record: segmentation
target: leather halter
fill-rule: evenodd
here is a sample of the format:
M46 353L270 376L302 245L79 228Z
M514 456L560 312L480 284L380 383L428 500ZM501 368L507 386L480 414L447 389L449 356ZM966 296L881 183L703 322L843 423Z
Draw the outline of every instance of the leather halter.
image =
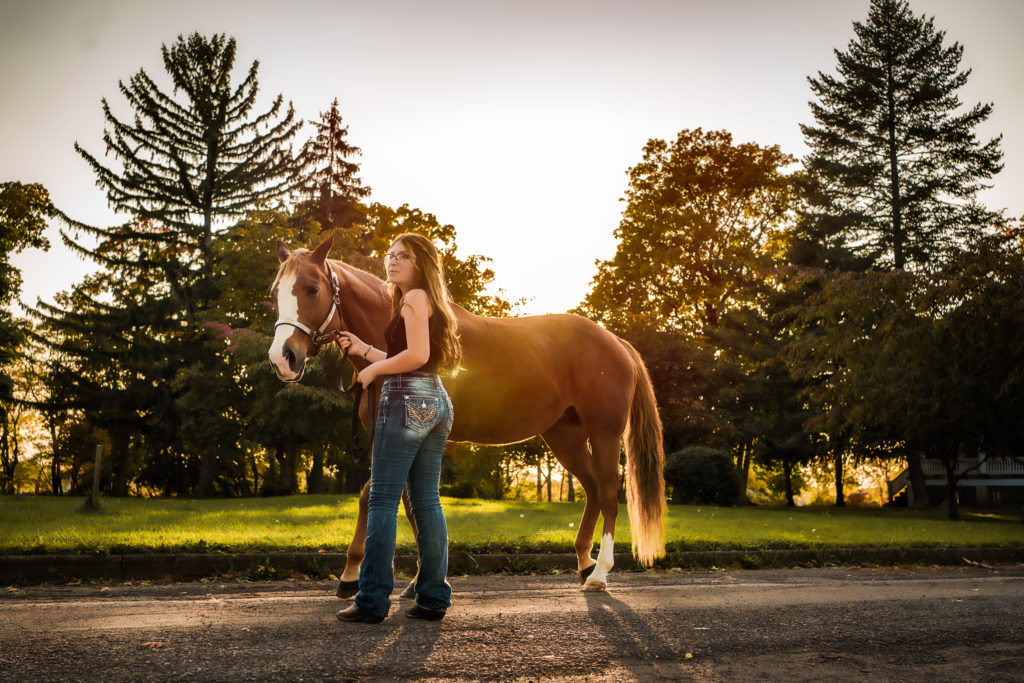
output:
M294 321L280 320L276 321L274 328L275 330L282 325L291 326L305 333L310 339L314 347L307 358L315 357L323 346L336 340L340 335L340 329L327 330L336 313L340 314L340 287L337 276L325 259L325 267L330 277L332 289L332 302L331 307L325 319L318 329L312 329L298 320ZM299 382L304 373L300 373L298 377L292 380L283 380L289 382Z

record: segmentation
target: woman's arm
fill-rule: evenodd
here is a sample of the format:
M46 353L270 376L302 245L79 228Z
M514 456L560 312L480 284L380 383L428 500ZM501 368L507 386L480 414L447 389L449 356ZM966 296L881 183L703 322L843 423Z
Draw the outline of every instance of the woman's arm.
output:
M417 370L429 361L430 354L429 321L431 310L429 298L424 290L414 289L406 294L401 311L406 328L407 348L391 358L382 353L383 359L372 363L359 374L359 380L365 386L381 375L396 374ZM369 357L373 357L375 352L371 351Z

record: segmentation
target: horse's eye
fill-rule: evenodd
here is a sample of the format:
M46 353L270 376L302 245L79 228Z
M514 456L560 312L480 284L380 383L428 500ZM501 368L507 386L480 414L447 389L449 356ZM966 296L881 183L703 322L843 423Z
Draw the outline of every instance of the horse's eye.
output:
M311 295L317 295L320 291L319 287L315 286L311 286L310 288L309 286L308 293Z

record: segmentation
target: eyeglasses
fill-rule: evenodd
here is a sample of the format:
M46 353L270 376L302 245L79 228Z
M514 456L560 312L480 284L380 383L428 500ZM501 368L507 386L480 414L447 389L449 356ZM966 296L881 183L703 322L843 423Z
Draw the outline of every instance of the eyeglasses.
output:
M394 261L398 263L404 263L414 258L410 254L402 252L397 253L385 253L384 258L385 263L389 262Z

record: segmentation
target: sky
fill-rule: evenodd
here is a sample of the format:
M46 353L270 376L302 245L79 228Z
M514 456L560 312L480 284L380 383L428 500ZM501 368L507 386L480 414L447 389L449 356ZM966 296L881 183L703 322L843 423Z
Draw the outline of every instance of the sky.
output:
M310 123L337 97L350 142L362 149L360 178L374 190L370 199L395 207L406 203L455 226L460 255L481 254L491 258L496 284L508 299L527 299L520 313L564 312L582 301L596 272L595 261L612 257L629 167L641 161L643 145L651 138L672 139L682 129L728 130L737 141L777 146L798 158L807 153L798 125L810 122L808 76L835 68L834 48L845 49L853 34L852 22L866 20L869 0L748 0L516 1L450 0L396 2L221 0L0 0L0 181L42 182L56 205L71 216L98 226L120 223L83 159L72 148L76 141L101 159L104 152L101 98L106 97L119 117L130 112L117 86L141 68L170 92L160 47L189 32L226 33L237 38L236 83L254 59L260 61L261 112L279 92ZM992 101L995 113L977 130L982 141L1003 133L1004 169L981 200L1016 217L1024 216L1024 88L1020 87L1024 48L1018 32L1024 21L1024 2L1013 0L911 0L913 12L935 17L936 27L964 46L963 66L974 72L959 96L966 105ZM11 259L23 272L22 300L30 304L69 288L96 267L69 252L52 225L49 251L28 250Z

